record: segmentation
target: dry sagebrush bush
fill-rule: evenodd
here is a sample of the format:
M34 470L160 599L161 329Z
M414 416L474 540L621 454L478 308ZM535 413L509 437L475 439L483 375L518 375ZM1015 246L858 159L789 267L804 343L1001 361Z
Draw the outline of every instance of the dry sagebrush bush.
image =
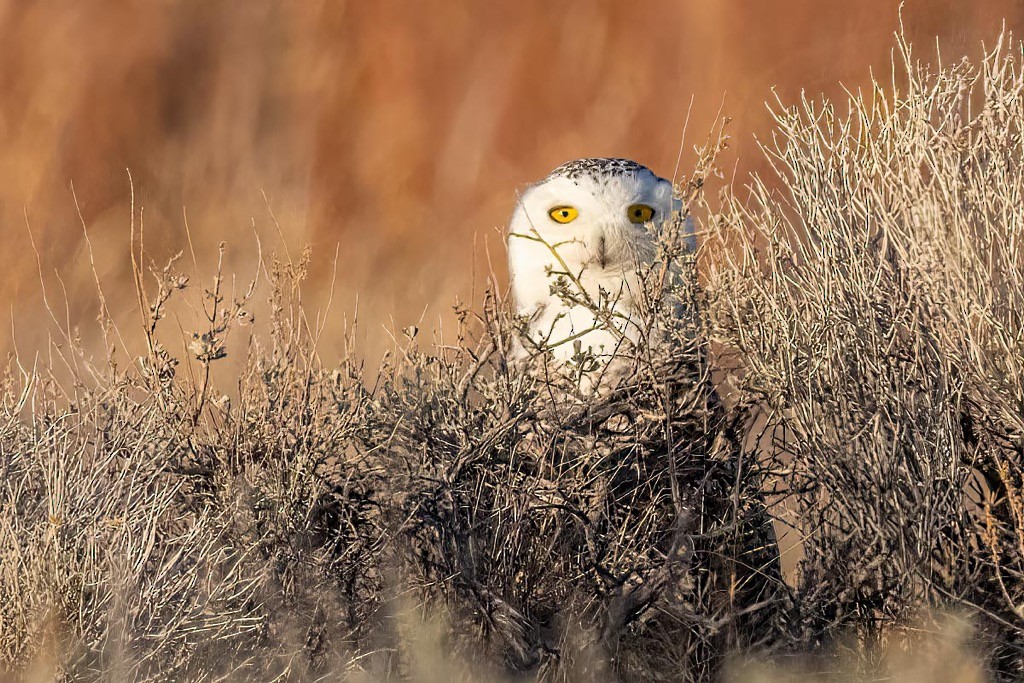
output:
M179 369L190 361L171 356L150 334L149 351L134 368L88 367L80 349L64 347L68 364L82 370L68 391L43 371L25 372L15 360L6 379L0 437L3 524L0 537L0 657L11 672L42 662L58 678L183 679L226 675L263 678L298 674L316 665L346 670L347 625L360 619L328 621L323 613L344 614L371 608L362 585L373 577L365 568L373 535L351 536L351 527L368 509L358 487L331 491L313 470L332 453L344 453L364 403L361 385L345 374L358 372L348 363L331 374L314 362L293 304L295 270L280 266L273 286L275 342L269 350L252 347L234 407L224 400L210 405L209 364L223 355L228 323L219 311L219 285L209 291L210 329L203 333L222 349L215 354L196 349L197 380L181 379ZM183 280L168 269L153 271L158 289L151 299L140 290L152 331ZM331 628L335 648L320 647Z
M744 369L741 395L769 416L761 455L776 459L781 475L774 483L782 489L804 540L798 588L806 647L852 629L861 644L882 639L923 605L953 605L974 614L985 627L982 648L998 672L1011 677L1021 675L1024 584L1020 504L1021 467L1024 456L1024 165L1024 85L1019 44L1004 36L979 65L964 61L935 70L917 62L904 42L891 84L849 97L847 114L828 102L776 107L777 135L766 150L778 172L779 192L754 177L747 198L733 200L712 226L726 256L710 275L718 337ZM988 491L968 495L979 473Z

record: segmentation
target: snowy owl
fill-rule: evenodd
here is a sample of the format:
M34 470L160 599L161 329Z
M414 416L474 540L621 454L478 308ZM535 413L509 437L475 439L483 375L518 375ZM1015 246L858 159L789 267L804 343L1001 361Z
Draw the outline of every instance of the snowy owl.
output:
M516 313L526 320L527 343L514 353L518 359L544 350L557 362L579 362L582 357L595 364L643 340L642 319L638 308L643 268L655 258L656 230L682 206L673 196L673 184L635 161L613 158L583 158L565 163L522 193L510 222L507 239L511 289ZM687 226L685 238L691 251L694 245L692 226Z

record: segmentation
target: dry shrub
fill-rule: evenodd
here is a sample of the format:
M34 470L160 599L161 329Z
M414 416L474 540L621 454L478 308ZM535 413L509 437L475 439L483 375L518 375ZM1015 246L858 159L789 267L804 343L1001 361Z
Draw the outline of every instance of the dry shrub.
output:
M121 679L295 676L320 666L343 672L347 665L348 623L363 623L330 615L362 615L364 583L373 582L364 545L375 542L371 534L353 535L351 525L364 517L370 505L357 485L332 491L313 471L329 454L344 453L366 402L356 367L346 363L329 373L316 362L294 298L303 265L275 264L272 269L273 344L266 350L252 342L234 404L210 386L209 366L226 355L228 333L245 315L249 291L226 308L219 277L205 294L210 327L192 336L192 359L173 356L157 340L156 332L175 295L188 287L187 280L174 272L172 265L153 269L149 295L138 270L148 352L122 369L112 361L96 368L73 343L56 348L75 381L69 387L41 369L27 370L14 358L6 375L0 445L5 486L0 505L4 520L0 538L0 658L12 673L42 661L60 679L116 678Z
M876 84L871 92L851 94L846 115L829 101L776 107L777 135L767 149L783 189L775 193L759 177L713 224L726 256L711 274L718 339L738 355L743 399L769 415L761 456L777 460L781 474L776 480L804 540L797 588L806 648L848 632L859 645L880 642L925 605L951 605L974 614L982 628L982 650L996 671L1011 678L1021 674L1022 535L1018 508L1024 440L1024 324L1024 217L1022 213L1024 92L1020 45L1003 36L980 65L963 61L937 69L918 63L902 40L891 85ZM977 473L989 484L972 494Z
M703 338L691 327L699 318L672 318L671 341L646 358L638 358L615 388L597 397L582 397L553 379L506 371L503 365L510 341L497 306L487 306L482 324L495 331L480 348L454 347L452 361L421 355L413 344L402 350L398 384L388 384L380 394L380 423L372 423L370 450L380 450L394 500L389 527L398 531L394 560L410 589L420 589L431 608L450 614L462 626L450 645L471 659L482 655L512 671L537 671L544 677L603 680L616 674L631 680L707 680L724 651L772 646L784 628L787 591L781 581L770 521L761 506L757 468L742 469L728 417L717 401L709 377Z

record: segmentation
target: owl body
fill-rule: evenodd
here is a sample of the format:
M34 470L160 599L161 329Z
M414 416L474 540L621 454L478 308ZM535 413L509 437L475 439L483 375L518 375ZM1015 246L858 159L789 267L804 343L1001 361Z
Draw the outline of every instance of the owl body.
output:
M641 303L642 273L654 258L656 239L650 225L659 226L681 207L673 197L672 184L636 162L622 159L580 159L560 166L522 194L510 222L507 245L512 293L516 312L527 320L528 342L520 353L547 351L557 362L578 359L581 351L593 359L607 358L641 342L644 336Z

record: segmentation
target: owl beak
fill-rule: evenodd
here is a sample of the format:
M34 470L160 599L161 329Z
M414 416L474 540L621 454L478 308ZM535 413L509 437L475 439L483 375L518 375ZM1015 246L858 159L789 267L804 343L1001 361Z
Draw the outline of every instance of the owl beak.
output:
M599 236L598 243L598 262L602 268L607 268L607 258L606 237L603 233Z

